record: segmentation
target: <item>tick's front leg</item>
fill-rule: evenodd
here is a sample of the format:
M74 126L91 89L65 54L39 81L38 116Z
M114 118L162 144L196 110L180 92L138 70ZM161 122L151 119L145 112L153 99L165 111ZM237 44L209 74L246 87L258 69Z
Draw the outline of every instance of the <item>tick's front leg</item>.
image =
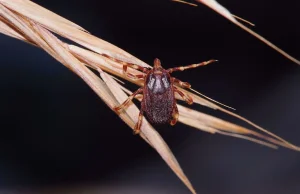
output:
M128 63L124 63L126 64L123 64L123 71L126 76L133 79L140 79L145 77L145 76L141 74L137 75L132 74L127 71L127 68L130 67L134 69L142 71L142 72L147 74L149 70L147 68L139 66L135 64Z
M114 109L119 115L119 111L126 108L135 96L141 93L143 93L143 88L139 88L138 90L133 93L128 97L126 101L124 101L121 105L114 108Z
M123 73L128 77L132 79L141 79L145 77L145 75L141 74L136 75L128 72L127 70L128 70L127 68L128 66L133 68L135 69L134 67L138 66L136 65L132 65L126 64L128 65L123 65ZM148 73L148 70L147 71Z
M213 62L214 62L218 61L213 59L212 60L206 61L201 63L188 65L186 66L176 67L174 68L170 68L167 70L170 74L171 73L175 71L183 71L189 69L196 68L198 67L207 65Z
M127 73L127 68L130 67L134 69L142 71L144 73L148 73L149 69L132 63L121 61L123 60L116 59L108 55L104 54L101 55L111 60L121 64L123 65L123 71L126 76L132 79L137 79L144 78L144 75L135 75L128 72Z

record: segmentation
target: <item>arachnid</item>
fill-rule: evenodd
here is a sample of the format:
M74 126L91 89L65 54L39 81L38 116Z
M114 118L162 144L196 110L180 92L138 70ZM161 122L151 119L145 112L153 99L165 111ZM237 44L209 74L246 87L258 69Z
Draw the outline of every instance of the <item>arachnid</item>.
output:
M190 88L191 86L189 83L181 81L169 75L175 71L181 71L198 67L203 66L216 61L217 60L211 60L197 64L166 69L163 68L159 59L156 58L154 61L154 65L153 69L149 69L135 64L129 63L115 59L107 55L104 54L102 55L123 65L123 71L125 75L133 79L144 79L144 85L136 91L129 96L128 99L119 106L114 108L117 113L121 110L126 108L136 95L142 94L143 96L141 103L141 107L137 123L134 129L134 134L139 134L142 122L142 118L145 113L149 121L154 124L163 124L168 122L172 125L175 125L178 119L179 115L178 109L176 104L175 93L177 93L189 104L193 104L193 99L189 95L185 94L177 89L174 85L176 83L185 88ZM144 72L145 74L134 75L126 71L128 67Z

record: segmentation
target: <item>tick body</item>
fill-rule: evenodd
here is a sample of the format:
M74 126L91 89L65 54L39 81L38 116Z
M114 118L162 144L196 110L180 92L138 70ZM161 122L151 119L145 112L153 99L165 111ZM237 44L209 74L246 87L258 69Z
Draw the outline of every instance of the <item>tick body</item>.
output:
M138 121L135 126L134 131L137 135L140 131L143 116L144 112L150 122L154 124L161 124L170 123L171 125L175 125L178 119L179 115L178 109L176 104L175 93L177 93L189 104L193 104L193 99L188 95L184 93L177 89L175 83L180 86L184 88L190 88L191 86L189 83L181 81L169 75L175 71L181 71L198 67L203 66L216 61L217 60L211 60L197 64L195 64L167 69L163 68L159 59L154 59L154 65L153 69L149 69L138 65L121 61L104 54L102 55L106 57L123 65L123 71L125 75L132 79L140 79L144 80L144 85L128 97L128 99L119 106L115 107L114 109L118 114L121 110L126 108L136 95L141 94L143 95ZM144 74L134 75L126 71L128 67L142 71Z
M158 124L162 124L170 122L172 118L172 114L178 114L174 92L173 85L171 81L171 77L169 73L161 67L158 60L156 59L154 69L149 71L146 76L143 91L143 99L141 103L142 109L145 113L148 119L151 123Z

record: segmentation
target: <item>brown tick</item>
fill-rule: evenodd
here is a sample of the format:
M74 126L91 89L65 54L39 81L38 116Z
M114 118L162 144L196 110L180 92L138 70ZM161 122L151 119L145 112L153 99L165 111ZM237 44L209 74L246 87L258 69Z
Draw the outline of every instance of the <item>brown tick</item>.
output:
M140 79L144 80L144 85L136 91L129 96L128 99L119 106L115 107L114 109L118 114L121 110L126 108L136 95L143 94L143 97L141 103L141 107L137 123L134 129L134 134L139 134L142 122L142 118L144 113L145 112L148 119L151 123L156 124L163 124L168 122L172 125L175 125L178 119L179 115L178 109L176 104L175 93L177 93L189 104L193 104L193 99L188 95L184 93L177 89L174 85L175 83L179 84L182 88L190 88L191 86L189 83L181 81L169 75L175 71L182 71L206 65L213 62L218 60L211 60L197 64L166 69L163 68L159 59L156 58L154 61L154 65L153 69L150 69L133 64L118 60L107 55L104 54L102 55L110 59L123 65L123 70L124 74L130 78L135 79ZM134 69L139 70L145 73L145 75L134 75L126 71L128 66Z

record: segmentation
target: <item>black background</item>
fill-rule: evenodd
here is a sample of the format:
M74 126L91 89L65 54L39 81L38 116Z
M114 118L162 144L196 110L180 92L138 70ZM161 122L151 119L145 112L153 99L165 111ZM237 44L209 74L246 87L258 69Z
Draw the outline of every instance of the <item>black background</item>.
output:
M17 40L0 35L1 48L0 67L0 127L0 182L1 190L11 190L59 193L158 193L190 193L163 161L158 154L141 139L132 135L132 131L111 111L81 79L41 50ZM287 59L203 5L199 5L197 8L164 0L138 1L100 1L92 0L78 1L40 0L35 2L82 26L93 34L114 44L151 65L155 57L160 58L165 68L189 64L215 58L221 62L204 67L174 74L178 78L190 82L195 89L213 98L236 108L236 112L275 133L300 146L299 109L300 92L297 86L300 82L300 67ZM165 126L158 129L174 153L186 174L191 181L198 193L262 194L300 194L300 153L283 148L274 150L249 142L219 135L212 135L180 124L173 127ZM252 1L220 0L219 2L232 12L255 23L254 30L262 35L295 57L300 59L299 18L300 1L290 1L256 0ZM195 104L193 108L239 124L243 123L216 111L212 111Z

